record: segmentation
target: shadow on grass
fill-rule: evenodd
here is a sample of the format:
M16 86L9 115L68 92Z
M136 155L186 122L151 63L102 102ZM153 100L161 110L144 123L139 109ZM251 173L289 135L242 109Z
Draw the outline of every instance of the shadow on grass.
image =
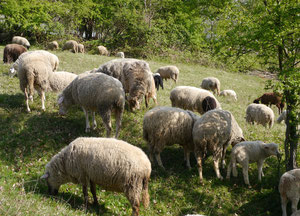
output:
M24 107L25 103L25 98L23 94L19 93L14 95L4 94L0 94L0 107L2 107L4 109L20 109L20 107Z

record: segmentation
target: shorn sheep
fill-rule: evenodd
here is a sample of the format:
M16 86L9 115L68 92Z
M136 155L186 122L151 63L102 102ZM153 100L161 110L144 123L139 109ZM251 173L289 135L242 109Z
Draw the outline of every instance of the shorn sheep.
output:
M163 80L160 75L159 73L155 73L154 75L153 73L153 77L155 82L155 86L158 92L159 89L159 87L160 85L162 89L164 89L163 84Z
M175 81L175 83L177 82L179 73L179 69L175 66L171 66L173 65L169 66L165 66L158 68L159 69L155 72L158 73L159 73L162 79L171 79Z
M105 74L101 73L94 73L92 74L86 73L77 76L77 78L70 83L58 97L59 111L60 114L65 115L69 107L76 104L80 106L83 110L85 114L86 120L86 132L90 131L90 127L88 113L89 111L93 112L93 128L96 128L97 125L95 119L95 112L98 111L103 121L104 125L106 129L106 136L109 137L111 133L112 128L111 123L111 113L114 112L116 117L116 132L115 137L118 137L121 125L122 115L124 110L125 100L125 94L121 83L116 79Z
M257 124L261 124L265 127L269 126L270 129L273 126L274 122L274 113L272 109L263 104L257 104L253 103L249 105L248 106L246 110L246 121L249 123L254 124L255 121Z
M101 55L108 56L109 54L107 48L103 46L98 46L97 49L99 54Z
M282 216L287 216L286 208L288 201L292 201L292 211L294 214L297 210L298 203L300 198L300 169L294 169L287 172L286 172L281 176L279 184L279 190L281 198Z
M204 89L213 91L214 95L216 93L218 96L220 93L220 82L217 78L213 77L207 77L202 80L201 87L202 88Z
M220 103L218 101L214 96L213 94L206 90L197 88L196 87L186 86L179 86L175 88L170 92L170 99L173 107L178 107L183 109L187 109L196 112L200 112L198 113L203 114L206 112L203 108L203 104L202 104L205 98L209 96L215 100L216 106L215 108L220 109L221 107ZM208 105L206 111L210 109L209 108Z
M78 43L74 40L70 40L66 42L63 47L62 50L70 50L74 53L78 53Z
M123 58L125 58L125 56L124 52L118 52L116 55L116 57Z
M194 151L197 160L200 182L201 183L203 182L202 169L202 161L207 154L212 154L213 158L214 169L216 174L217 178L223 179L220 173L219 168L219 161L222 160L222 166L225 167L225 156L227 147L231 144L233 146L238 143L245 140L242 131L232 114L228 111L222 110L210 110L201 116L194 124L192 135L193 135Z
M258 173L258 180L261 181L261 176L264 176L262 168L263 168L263 164L265 159L270 156L275 155L280 158L280 154L278 150L278 145L274 143L267 143L267 144L261 141L245 141L239 143L233 147L231 151L230 162L227 169L227 177L225 178L229 179L230 177L231 171L232 169L233 176L237 178L237 173L236 164L238 163L242 165L244 181L246 185L250 185L248 175L249 163L257 163Z
M12 43L13 43L17 44L22 45L28 49L30 48L30 44L28 40L26 38L19 36L14 36L12 39Z
M59 49L59 45L57 41L53 41L48 44L48 49L51 50L55 50Z
M85 50L84 45L79 43L78 46L78 52L81 53L85 53Z
M199 117L190 111L183 110L179 108L169 107L157 107L150 110L144 115L143 126L143 138L147 141L149 152L150 159L153 163L153 155L154 155L160 167L164 168L161 159L160 154L166 145L167 146L177 144L181 145L184 150L184 159L188 168L191 169L190 162L190 152L193 152L193 148L192 131L194 123L197 119Z
M24 46L17 44L9 44L5 46L3 53L3 62L6 63L11 63L16 61L21 54L27 51L27 50Z
M86 208L88 203L88 185L93 196L94 204L98 204L96 192L96 184L105 190L124 193L131 205L132 209L132 216L139 216L140 198L145 208L149 207L149 198L148 187L151 171L151 164L147 156L141 149L123 141L111 138L83 138L81 137L76 139L54 156L46 166L45 173L41 178L46 180L48 187L48 191L50 195L57 195L61 185L70 182L81 184Z
M253 103L257 103L258 104L260 102L268 106L275 105L278 109L279 115L282 112L285 105L283 101L282 102L282 97L281 95L277 93L272 92L270 93L265 93L260 97L254 100Z
M229 97L233 98L236 102L237 100L237 95L235 91L233 90L224 90L220 92L220 96Z

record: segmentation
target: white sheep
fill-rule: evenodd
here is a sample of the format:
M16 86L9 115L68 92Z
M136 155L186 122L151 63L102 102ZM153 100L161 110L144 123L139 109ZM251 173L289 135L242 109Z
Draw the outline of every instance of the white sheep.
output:
M52 50L56 50L59 49L59 45L57 41L53 41L48 44L48 49Z
M286 122L287 111L285 110L284 110L277 119L276 121L277 123L281 123L282 121Z
M95 111L98 111L102 119L106 129L106 136L109 137L112 129L111 122L111 113L114 112L116 117L116 134L115 136L117 139L121 125L122 115L124 110L125 100L125 94L122 85L120 81L114 78L102 73L85 73L77 76L77 78L70 83L58 97L59 111L60 114L64 115L69 107L76 104L80 105L84 112L86 117L86 132L90 131L90 127L88 113L89 111L93 112L93 128L96 128L97 125L95 119Z
M109 53L108 52L107 48L103 46L98 46L97 49L99 54L101 55L108 56Z
M269 126L270 129L273 126L274 122L274 113L272 109L263 104L257 104L253 103L249 105L248 106L246 110L246 121L249 123L254 124L255 121L257 124L261 124L265 127Z
M200 89L195 87L187 86L179 86L175 88L170 92L170 99L173 107L178 107L183 109L187 109L196 112L200 112L198 113L203 114L207 111L211 109L220 109L221 107L220 103L218 101L211 92L207 91L208 90ZM208 97L208 96L214 99L215 99L215 106L212 104L211 108L205 110L203 106L203 102L206 97Z
M202 115L194 124L193 130L192 135L193 133L194 152L197 160L200 182L201 183L203 182L202 171L202 161L205 156L212 153L213 159L214 168L217 178L223 179L220 173L219 168L219 161L222 160L222 166L225 167L225 156L227 147L231 144L233 146L238 143L244 140L243 132L236 121L232 114L228 111L224 110L211 110Z
M63 71L59 71L57 72L53 72L49 78L49 87L48 91L59 92L63 91L77 76L76 74L68 72Z
M175 83L177 82L179 73L179 69L175 66L171 65L172 66L165 66L158 68L159 69L155 72L158 73L159 73L162 79L172 79L176 82Z
M14 43L19 44L24 46L28 49L30 48L30 44L28 40L26 38L19 36L14 36L12 39L12 43Z
M198 116L190 111L183 110L179 108L169 107L157 107L150 110L144 115L143 126L143 137L147 142L149 150L149 156L151 161L153 162L153 154L154 154L159 166L164 168L161 159L160 154L166 145L167 146L177 144L183 146L184 152L184 157L186 164L189 169L191 168L190 163L190 154L193 150L192 130L194 123L198 117Z
M78 52L81 53L85 53L85 49L83 44L78 43Z
M237 95L235 91L233 90L224 90L220 92L220 96L231 97L236 101L237 101Z
M66 42L63 47L62 50L70 50L74 53L78 53L78 43L74 40L70 40L66 41Z
M280 156L280 154L278 150L278 145L274 143L267 143L267 144L261 141L245 141L239 143L232 148L230 159L230 162L227 169L227 177L225 178L229 179L232 171L234 177L237 177L237 173L236 164L238 163L242 165L244 181L246 185L250 185L249 180L248 173L249 163L257 163L258 171L258 180L261 181L261 176L264 176L262 169L263 167L264 160L268 157L273 155Z
M280 179L279 186L279 190L281 198L282 216L287 216L286 208L288 201L292 201L292 212L296 214L298 203L300 196L300 169L294 169L289 171L288 171L283 174Z
M151 171L151 164L147 156L141 149L121 140L107 138L79 137L61 150L59 153L52 157L51 161L46 166L45 173L41 178L47 180L48 190L51 195L57 195L59 189L61 185L70 182L82 185L85 204L88 205L88 191L87 187L90 186L91 191L94 200L94 204L98 204L96 192L96 184L102 188L111 191L120 192L124 193L131 205L132 209L132 215L135 216L139 215L140 199L142 194L142 203L146 209L149 205L149 198L148 187Z
M201 88L208 90L210 90L217 94L218 96L220 93L220 82L217 78L213 77L208 77L203 79L201 84Z
M116 55L116 57L123 58L125 58L125 56L124 52L118 52Z

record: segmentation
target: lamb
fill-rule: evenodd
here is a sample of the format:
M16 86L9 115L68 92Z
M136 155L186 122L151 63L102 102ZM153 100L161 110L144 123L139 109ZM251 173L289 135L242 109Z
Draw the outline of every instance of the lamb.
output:
M236 121L233 115L229 111L223 110L219 110L215 109L207 112L198 119L194 124L192 133L194 146L194 152L197 160L200 182L201 183L203 182L202 169L202 161L205 156L209 153L213 155L214 168L217 178L223 179L220 173L219 168L219 164L220 158L222 161L222 166L225 167L225 156L227 147L231 144L233 146L238 143L244 140L243 132Z
M281 123L282 121L286 122L287 112L288 111L284 110L277 119L276 121L277 123Z
M282 112L285 105L283 101L282 100L282 95L281 95L277 93L272 92L270 93L265 93L260 97L254 100L253 103L257 103L258 104L260 102L265 105L270 106L273 104L278 108L279 115Z
M58 50L59 49L59 45L57 41L53 41L48 44L48 49L53 50Z
M231 97L236 101L237 101L237 95L235 91L233 90L224 90L220 92L220 96Z
M265 127L267 127L268 124L270 129L273 126L274 122L274 113L272 109L263 104L257 104L253 103L249 105L248 106L246 110L246 121L251 124L254 124L255 121L257 124L261 124Z
M124 52L118 52L116 55L116 57L123 58L125 58Z
M78 46L78 52L81 53L85 53L84 45L79 43Z
M74 53L78 53L78 43L74 40L70 40L66 42L63 47L62 50L70 50Z
M24 46L17 44L9 44L5 46L3 53L3 61L4 63L8 63L15 62L21 54L27 51L27 50Z
M269 157L273 155L277 155L277 157L280 157L280 154L278 150L278 145L274 143L267 143L267 144L261 141L245 141L239 143L232 148L230 159L230 162L227 169L227 177L225 178L230 179L231 169L234 177L237 177L237 171L236 166L237 162L241 164L243 169L243 173L244 181L246 185L250 185L249 180L248 173L249 163L253 163L255 162L257 163L258 171L258 180L261 181L261 176L265 176L264 175L262 170L264 161L267 157Z
M179 73L179 69L175 66L170 65L172 66L167 66L161 67L155 72L158 73L159 73L162 79L172 79L176 82L175 83L177 82Z
M97 49L100 55L108 56L109 53L108 52L107 48L103 46L98 46Z
M184 150L184 159L188 168L191 169L190 162L190 152L193 152L193 143L192 132L193 126L195 122L199 117L190 111L183 110L179 108L169 107L157 107L150 110L144 115L143 126L143 137L147 142L149 150L149 156L151 161L153 162L153 154L155 155L158 165L164 169L161 159L160 154L164 148L164 147L169 145L178 144L182 146Z
M286 216L287 215L286 208L288 201L292 201L292 212L296 214L298 203L300 196L300 169L294 169L287 172L286 172L281 176L279 184L279 190L281 199L282 215L282 216Z
M14 36L12 39L12 43L13 43L17 44L22 45L28 49L30 48L30 44L28 40L26 38L19 36Z
M162 89L164 89L163 84L163 80L160 75L159 73L154 73L153 75L155 83L155 86L158 92L159 88L160 85Z
M220 82L217 78L213 77L207 77L202 80L201 87L202 88L204 89L213 91L214 94L217 93L217 95L220 95Z
M77 104L81 106L85 114L86 120L86 132L90 131L90 127L88 114L89 110L93 112L93 128L96 128L97 125L95 119L94 111L99 111L101 117L105 126L106 130L106 136L109 137L111 133L112 128L111 123L111 112L114 112L116 117L116 132L115 137L118 138L125 102L125 94L121 82L114 78L102 73L93 73L91 74L85 73L80 75L68 85L58 97L59 111L60 114L65 115L69 107L73 105Z
M62 149L59 153L54 156L46 166L45 173L41 178L46 180L48 187L49 195L57 195L61 185L70 182L82 184L83 194L86 207L88 203L88 191L87 187L89 186L93 196L94 204L98 205L98 201L96 193L96 184L105 189L111 191L120 192L124 193L131 205L132 209L132 216L139 216L140 198L145 208L149 207L149 197L148 188L151 172L151 164L147 156L141 149L121 140L110 138L79 137Z
M213 96L213 94L206 90L197 88L196 87L186 86L179 86L175 88L170 92L170 98L172 105L172 107L178 107L183 109L187 109L195 112L199 112L200 114L204 114L206 110L203 110L203 106L202 104L205 98L208 96L214 99L215 99L216 105L216 109L221 109L221 106L217 99Z

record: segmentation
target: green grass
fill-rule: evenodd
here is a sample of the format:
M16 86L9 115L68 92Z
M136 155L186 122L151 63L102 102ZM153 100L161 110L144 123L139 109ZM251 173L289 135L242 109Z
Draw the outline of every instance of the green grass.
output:
M45 182L38 180L44 171L44 167L54 154L79 136L105 136L105 130L100 117L97 115L98 129L89 133L85 133L85 122L83 112L77 108L72 109L65 117L58 116L57 95L53 93L46 93L46 112L41 112L41 102L36 93L34 102L30 104L32 112L27 113L23 94L19 88L18 78L12 78L8 76L8 66L1 63L0 68L0 215L127 215L131 214L130 204L123 195L98 188L97 193L100 203L99 207L84 208L81 187L71 183L63 185L56 197L48 196ZM265 176L261 183L257 183L257 164L251 165L249 173L251 189L244 185L240 167L238 178L233 178L229 181L216 179L211 158L206 159L203 172L204 180L204 186L200 185L195 159L191 157L192 171L186 170L183 165L183 151L180 146L174 145L165 149L161 155L166 171L161 170L154 163L149 188L151 201L149 209L141 208L141 215L182 215L189 214L258 216L259 215L281 215L280 198L277 188L279 179L276 158L272 157L266 160L264 167ZM242 129L246 140L259 140L278 143L283 151L285 131L285 124L277 124L270 130L258 125L253 126L246 123L244 118L247 105L264 92L264 80L258 77L244 74L232 73L189 64L176 63L180 70L179 80L176 84L170 80L164 83L165 89L158 91L158 99L159 105L170 106L169 91L177 85L187 85L199 87L202 79L208 76L218 77L221 82L221 89L234 89L239 97L237 102L218 97L223 109L231 111ZM78 54L57 51L53 53L59 57L60 61L59 70L70 71L78 74L96 67L115 57L104 57L96 55ZM126 110L122 122L122 129L119 138L140 147L147 152L146 144L142 137L142 122L145 112L155 106L151 100L150 108L146 109L144 105L138 112L132 113ZM148 61L153 72L159 67L171 63ZM2 59L3 45L0 49L0 58ZM273 107L277 119L279 111ZM280 170L281 174L285 171L282 163ZM220 171L225 177L225 170ZM230 151L230 147L227 156L227 162Z

